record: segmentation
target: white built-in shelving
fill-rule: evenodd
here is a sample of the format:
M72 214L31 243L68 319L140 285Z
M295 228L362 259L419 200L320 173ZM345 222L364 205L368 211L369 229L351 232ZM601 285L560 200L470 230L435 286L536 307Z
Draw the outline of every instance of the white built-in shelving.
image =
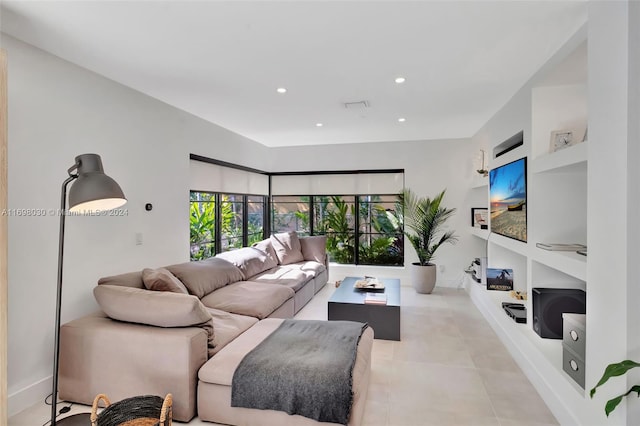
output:
M556 251L549 251L538 248L535 248L532 253L531 257L534 261L547 266L565 274L574 277L579 280L586 281L587 267L587 257L576 252Z
M535 175L536 173L557 172L586 172L587 168L588 142L585 141L558 151L553 153L542 155L533 160L532 165L532 171Z
M488 239L489 235L489 230L487 229L483 229L475 227L470 227L470 233L475 236L481 239L486 240Z
M537 242L587 244L587 195L588 143L586 139L588 115L587 109L586 44L585 39L573 42L572 47L558 53L553 66L542 71L530 84L531 104L530 130L525 124L524 143L502 157L491 159L490 169L527 156L527 243L472 227L470 234L487 245L488 266L514 269L514 289L527 292L529 300L519 301L527 306L527 324L518 324L506 315L501 305L503 301L517 302L507 292L489 291L483 286L469 280L467 286L470 296L532 382L540 389L549 389L562 404L585 398L585 391L562 370L562 340L540 338L532 329L532 289L537 287L576 288L588 291L587 274L587 257L573 252L546 251L535 246ZM573 133L574 145L552 152L551 145L551 132L567 129ZM476 199L480 193L486 197L483 205L489 205L488 186L482 193L474 179L469 196ZM494 148L503 140L494 140Z

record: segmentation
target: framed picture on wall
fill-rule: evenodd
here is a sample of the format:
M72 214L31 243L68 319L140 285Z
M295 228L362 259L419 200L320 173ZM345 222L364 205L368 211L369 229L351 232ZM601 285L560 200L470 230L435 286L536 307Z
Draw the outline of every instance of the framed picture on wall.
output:
M488 229L488 208L471 208L471 226L482 229Z
M570 130L559 130L551 132L550 145L549 152L555 152L561 149L574 145L579 142L574 136L573 132Z

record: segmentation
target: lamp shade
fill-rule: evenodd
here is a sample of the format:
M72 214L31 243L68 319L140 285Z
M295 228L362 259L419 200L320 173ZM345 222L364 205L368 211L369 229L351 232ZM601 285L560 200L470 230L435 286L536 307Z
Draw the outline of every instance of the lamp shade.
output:
M72 212L91 212L109 210L117 208L125 204L127 201L121 188L115 181L104 173L101 159L99 155L95 154L84 154L76 157L77 178L69 190L69 210Z

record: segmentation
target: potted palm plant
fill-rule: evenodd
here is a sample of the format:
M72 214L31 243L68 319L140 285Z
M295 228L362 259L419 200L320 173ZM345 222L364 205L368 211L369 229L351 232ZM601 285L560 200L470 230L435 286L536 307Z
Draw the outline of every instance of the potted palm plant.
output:
M431 293L435 287L437 267L432 261L438 248L445 243L454 243L458 240L453 230L444 230L444 223L456 212L455 208L448 209L442 206L442 202L446 189L432 199L428 197L420 198L409 189L405 189L400 195L399 203L401 204L397 210L402 212L402 217L405 229L405 234L414 248L418 256L419 261L411 264L411 274L412 284L418 293Z

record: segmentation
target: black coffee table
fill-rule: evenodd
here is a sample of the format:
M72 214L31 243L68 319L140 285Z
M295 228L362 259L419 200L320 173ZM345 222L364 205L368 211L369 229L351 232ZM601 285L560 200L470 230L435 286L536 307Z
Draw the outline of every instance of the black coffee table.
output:
M363 277L346 277L335 291L328 302L328 320L348 320L368 323L373 329L375 338L379 339L400 341L400 279L379 279L385 286L384 290L355 289L354 285L357 280L363 279ZM383 292L387 297L387 305L369 304L364 303L366 292Z

